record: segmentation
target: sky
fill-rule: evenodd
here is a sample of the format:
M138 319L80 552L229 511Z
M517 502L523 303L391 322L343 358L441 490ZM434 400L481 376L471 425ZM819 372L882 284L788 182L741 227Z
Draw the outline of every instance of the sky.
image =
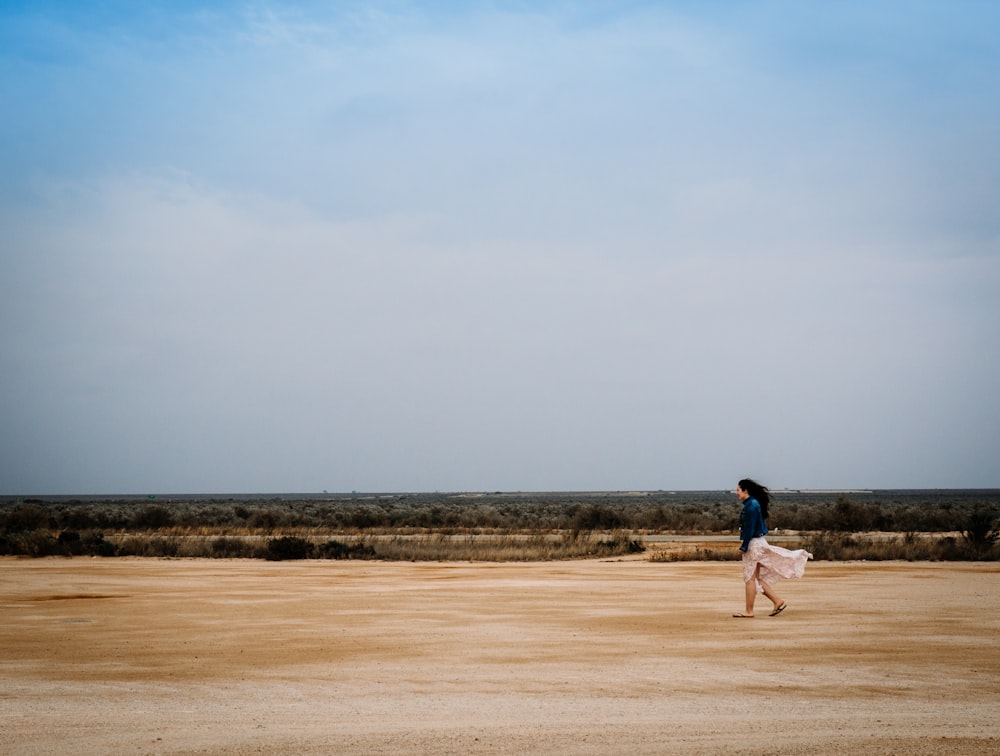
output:
M987 1L691 2L62 2L0 2L0 494L626 490L730 489L747 475L775 488L1000 488L1000 36L1000 5Z

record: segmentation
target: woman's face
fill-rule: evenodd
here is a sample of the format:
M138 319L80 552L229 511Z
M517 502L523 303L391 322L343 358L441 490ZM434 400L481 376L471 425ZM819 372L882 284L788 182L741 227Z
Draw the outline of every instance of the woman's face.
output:
M741 487L738 485L736 489L736 494L740 502L742 502L749 498L749 494Z

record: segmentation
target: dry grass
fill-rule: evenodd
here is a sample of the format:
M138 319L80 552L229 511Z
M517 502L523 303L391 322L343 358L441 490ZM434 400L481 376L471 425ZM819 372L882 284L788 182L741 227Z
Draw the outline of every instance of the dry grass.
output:
M680 537L645 535L627 531L595 531L505 532L501 530L452 532L407 528L345 533L324 532L322 528L295 528L267 530L172 526L158 531L99 533L37 530L12 534L7 539L8 553L26 556L131 556L164 558L339 559L369 559L415 561L474 561L497 562L542 561L596 557L611 557L645 552L650 562L737 561L736 534L710 537ZM1000 547L994 542L983 545L972 541L960 533L842 533L816 532L775 539L778 544L808 549L817 560L992 561L1000 558Z
M813 533L804 538L802 547L812 552L816 559L839 561L861 560L876 561L902 560L907 561L992 561L1000 557L995 543L984 547L958 533L914 533L898 534L876 533L824 533Z
M398 532L392 533L338 534L332 539L329 534L305 533L284 533L280 535L244 534L212 535L201 533L181 533L175 530L168 534L114 534L104 539L114 545L118 555L178 558L264 558L279 560L300 558L373 559L411 561L476 561L499 562L539 561L623 555L643 551L641 544L625 532L599 533L558 533L536 534L514 533L476 533L458 534Z
M714 561L737 561L741 558L736 549L735 542L726 546L708 545L685 545L674 548L660 548L648 550L648 560L652 562Z
M643 547L624 532L607 534L596 533L534 534L511 534L487 536L470 535L448 536L441 534L422 536L394 536L373 545L378 558L415 561L495 561L500 562L539 561L620 555L641 552Z
M502 494L444 494L247 498L180 497L175 500L96 499L92 500L0 500L0 554L31 556L74 555L176 557L379 559L417 561L532 561L629 554L649 549L650 561L735 560L738 504L729 492L660 492ZM798 542L822 560L994 560L1000 557L1000 491L919 492L915 491L840 495L812 493L777 494L772 513L781 528L806 534ZM669 534L685 534L683 541L665 546L661 540Z

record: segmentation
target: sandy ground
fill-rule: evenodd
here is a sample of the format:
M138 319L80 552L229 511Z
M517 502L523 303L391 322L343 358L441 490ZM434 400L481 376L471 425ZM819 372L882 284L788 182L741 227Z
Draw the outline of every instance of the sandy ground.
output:
M0 558L0 754L375 754L390 753L517 754L705 753L862 754L999 753L1000 742L1000 564L809 563L805 579L780 584L790 609L769 619L765 599L753 621L730 617L743 606L738 563L655 563L641 559L528 564L482 564L99 559L21 560Z

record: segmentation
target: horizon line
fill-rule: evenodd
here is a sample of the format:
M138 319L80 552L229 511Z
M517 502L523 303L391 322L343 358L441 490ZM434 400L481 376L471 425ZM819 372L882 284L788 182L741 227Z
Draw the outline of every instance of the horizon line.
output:
M659 488L655 489L613 489L483 490L460 489L450 490L368 490L335 491L205 492L37 493L0 494L0 500L6 503L36 500L110 499L133 500L152 500L178 498L205 498L214 499L235 498L248 499L271 498L359 498L395 497L402 496L451 496L458 497L567 495L590 496L612 495L625 496L673 495L695 493L731 493L734 488ZM1000 493L1000 487L916 487L910 488L884 487L804 488L773 488L769 491L775 495L802 494L870 494L895 491L968 492Z

